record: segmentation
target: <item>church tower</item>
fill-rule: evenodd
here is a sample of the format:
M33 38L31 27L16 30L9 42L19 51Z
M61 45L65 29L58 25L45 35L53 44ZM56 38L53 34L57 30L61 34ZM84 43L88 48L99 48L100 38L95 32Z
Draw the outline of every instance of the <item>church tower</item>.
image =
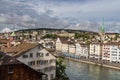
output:
M105 39L105 32L104 23L104 19L103 17L103 22L100 28L99 33L101 41L104 41Z

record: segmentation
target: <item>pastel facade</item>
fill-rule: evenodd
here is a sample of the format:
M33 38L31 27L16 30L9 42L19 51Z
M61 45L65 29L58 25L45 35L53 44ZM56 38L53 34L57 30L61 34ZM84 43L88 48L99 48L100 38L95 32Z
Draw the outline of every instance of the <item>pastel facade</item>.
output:
M110 49L111 48L109 44L103 44L102 55L102 60L110 61L110 52L111 54Z
M103 60L107 60L111 62L120 62L120 50L119 43L115 42L114 43L113 42L109 43L103 44L103 51L102 49L103 53L102 56L103 54L102 58Z

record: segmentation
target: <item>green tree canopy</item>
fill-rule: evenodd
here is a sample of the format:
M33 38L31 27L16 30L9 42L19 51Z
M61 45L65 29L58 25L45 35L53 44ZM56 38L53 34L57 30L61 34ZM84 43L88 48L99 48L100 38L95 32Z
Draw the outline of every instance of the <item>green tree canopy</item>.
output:
M57 37L57 35L53 34L47 34L42 37L43 39L46 38L56 39Z
M60 58L56 61L56 78L53 80L69 80L69 78L67 76L66 71L65 73L66 65L64 63L64 59Z

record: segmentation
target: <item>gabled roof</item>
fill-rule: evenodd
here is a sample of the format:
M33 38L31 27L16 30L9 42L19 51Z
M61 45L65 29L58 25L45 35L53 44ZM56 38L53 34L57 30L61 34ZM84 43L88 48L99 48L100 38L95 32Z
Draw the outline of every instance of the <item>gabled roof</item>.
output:
M104 43L104 45L118 45L116 46L120 45L120 43L118 42L107 42L109 43Z
M73 39L71 39L67 37L59 37L60 40L62 44L74 44L75 42L75 40Z
M0 65L6 65L17 64L21 64L21 62L17 60L13 57L9 56L6 54L2 52L0 52L0 57L1 55L0 61Z
M23 65L28 69L33 71L38 75L45 75L45 74L37 71L31 68L23 63L19 61L15 58L8 55L6 53L0 52L0 54L2 57L0 59L0 66L7 65L17 65L22 64Z
M0 39L0 43L3 44L7 44L9 41L9 39Z
M7 53L13 53L13 55L11 56L17 57L32 49L39 45L40 44L34 43L21 43L23 44L19 44L19 45L8 48L6 48L3 50Z
M60 40L62 44L67 44L68 40L68 37L59 37Z

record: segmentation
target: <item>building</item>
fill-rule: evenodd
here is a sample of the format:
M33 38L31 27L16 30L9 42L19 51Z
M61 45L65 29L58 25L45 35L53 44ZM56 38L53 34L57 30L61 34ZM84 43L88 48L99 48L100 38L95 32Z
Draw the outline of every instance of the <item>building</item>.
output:
M53 49L54 51L55 47L55 44L52 42L47 42L49 43L45 43L44 46L45 48L49 49Z
M120 45L118 42L108 42L110 43L105 43L103 46L103 50L102 54L103 52L102 56L102 60L106 60L112 62L120 62L120 49L119 45Z
M0 80L44 80L45 78L45 74L44 74L33 69L26 65L14 58L5 54L5 53L0 52Z
M76 52L76 46L74 42L69 42L68 44L68 48L69 54L75 54Z
M89 54L88 56L89 50L88 49L88 45L84 43L76 43L76 55L83 57L88 58Z
M5 52L9 54L9 55L14 57L18 59L17 60L21 61L22 62L27 65L36 70L44 73L47 74L48 78L48 80L51 80L55 78L56 76L56 59L53 55L40 45L35 43L23 43L25 44L20 44L9 48L5 48L4 51Z
M68 53L68 38L66 37L58 37L56 41L56 50L59 51L63 52Z
M103 47L102 52L102 60L106 61L110 61L110 44L106 43L104 43L102 49Z
M58 37L56 41L56 50L59 51L63 52L64 53L75 54L76 52L75 40L73 39L71 39L67 37Z
M81 51L81 47L79 43L74 44L76 45L76 51L75 55L80 56L82 55L80 55Z
M104 20L103 18L103 22L100 28L99 34L101 42L102 40L102 43L105 39L105 31L104 24Z
M91 43L90 46L90 50L89 48L90 52L90 58L101 59L102 55L102 44L100 43Z

